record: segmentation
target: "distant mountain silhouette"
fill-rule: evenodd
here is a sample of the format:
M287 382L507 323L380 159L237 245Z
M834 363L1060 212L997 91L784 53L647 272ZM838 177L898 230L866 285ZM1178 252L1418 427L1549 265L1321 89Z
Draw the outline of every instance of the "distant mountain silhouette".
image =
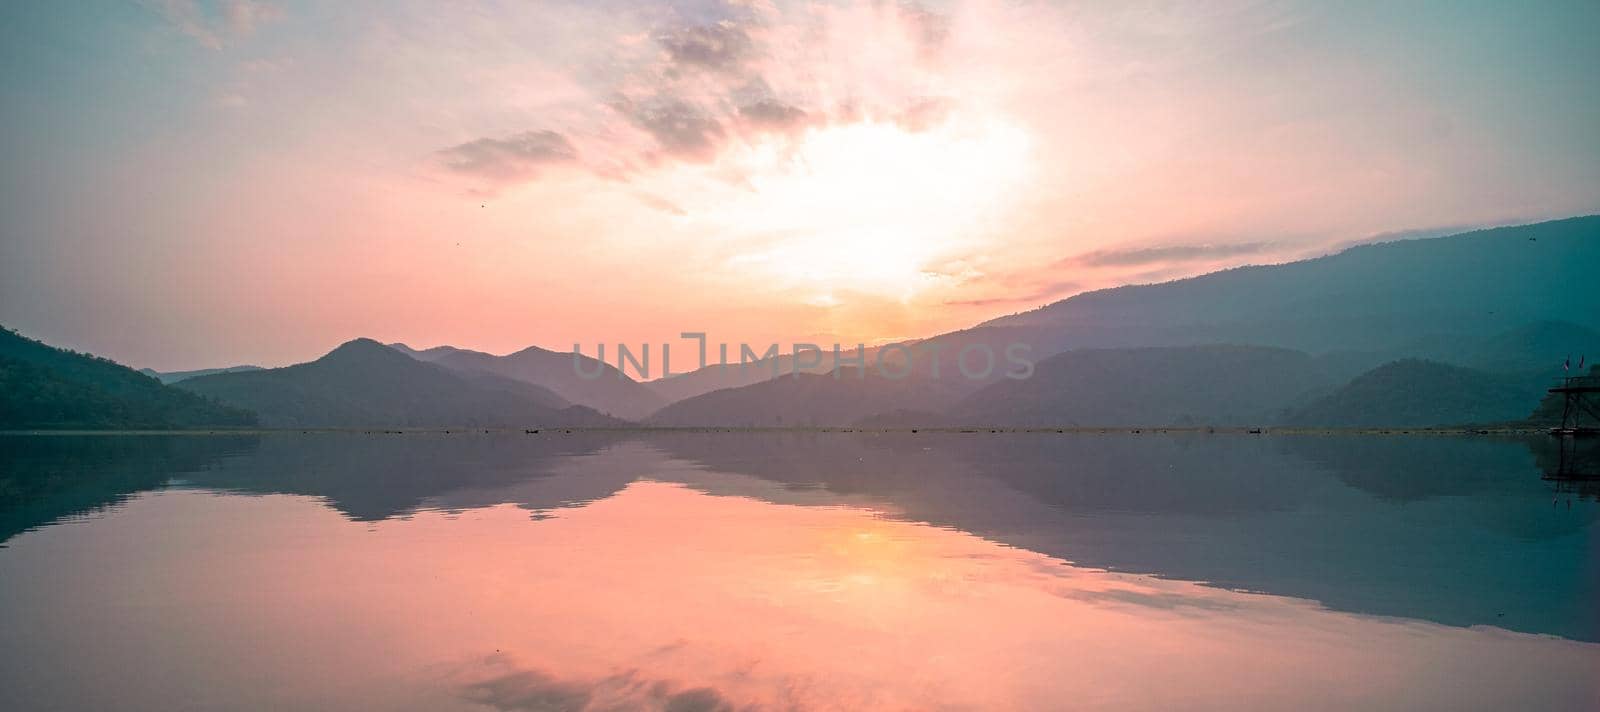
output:
M772 379L775 373L782 375L793 374L793 355L781 355L772 359L760 359L741 365L736 361L725 365L715 364L667 377L645 382L644 385L659 395L665 403L672 403L714 391L745 386ZM831 363L831 353L826 357Z
M744 386L772 379L776 375L792 375L795 371L795 359L791 343L789 351L770 359L753 359L741 367L737 346L729 345L728 364L713 363L706 366L643 383L669 403L675 402L713 391ZM859 355L854 348L840 344L840 361L847 368L852 366L858 356L864 357L869 368L875 367L878 347L863 347ZM833 344L817 344L822 353L816 355L817 364L801 370L805 373L822 374L831 373L834 361L832 350ZM708 361L721 357L708 346Z
M214 373L238 373L238 371L261 371L261 366L242 365L244 366L224 366L224 368L199 368L193 371L158 371L153 368L141 368L139 372L170 386L175 382L182 381L199 376L209 376Z
M1301 395L1330 385L1331 379L1310 355L1293 350L1253 346L1211 345L1189 347L1075 350L1036 363L1034 376L1025 380L1001 380L981 389L950 409L946 416L953 422L969 425L1035 426L1129 426L1258 425L1272 422Z
M454 427L607 426L620 422L581 406L572 406L548 389L486 373L462 373L421 361L369 339L358 339L345 343L316 361L282 368L204 376L181 381L177 387L214 397L222 402L248 408L258 413L264 425L283 427Z
M1600 274L1600 215L1442 237L1357 246L1330 256L1279 265L1238 268L1168 283L1122 287L1081 294L1045 307L903 345L914 351L915 374L929 380L938 372L944 392L969 396L959 406L938 413L941 422L980 425L1143 425L1272 423L1290 409L1312 418L1311 402L1332 395L1348 380L1397 359L1420 357L1509 375L1458 381L1474 397L1491 399L1476 410L1462 406L1440 416L1505 413L1503 382L1531 383L1535 376L1548 376L1567 354L1600 353L1600 292L1573 288ZM695 412L696 425L770 423L801 401L807 413L848 414L864 396L809 379L822 390L809 394L791 384L734 395L768 378L767 372L693 374L651 385L669 397L713 385L736 386L716 399L732 406L721 422L710 409ZM969 348L979 364L983 350L996 355L998 367L984 381L956 377L960 355ZM911 425L904 410L928 411L900 395L882 400L877 422ZM1015 345L1039 365L1031 380L1007 380L1006 348ZM685 410L662 410L662 421L681 417ZM1415 370L1418 377L1439 376L1435 370Z
M1486 337L1449 339L1445 338L1416 344L1406 349L1404 355L1455 364L1489 371L1507 373L1535 373L1551 376L1559 375L1561 363L1569 356L1575 361L1584 354L1600 354L1600 331L1565 321L1538 321Z
M1010 340L1032 343L1036 359L1068 349L1234 343L1284 347L1319 353L1341 350L1382 352L1394 358L1423 339L1482 340L1539 322L1566 320L1583 329L1600 330L1600 291L1579 288L1600 273L1600 216L1588 216L1527 225L1492 229L1439 238L1407 240L1359 246L1325 257L1277 265L1243 267L1161 284L1118 287L1081 294L1034 310L993 320L972 329L935 338L953 342L979 340L994 344Z
M155 378L166 384L171 384L194 377L223 373L262 370L262 367L253 365L241 365L228 367L182 371L160 372L150 368L139 369L139 373Z
M399 351L415 359L430 362L434 362L445 356L467 350L447 345L443 345L420 350L412 348L405 343L397 343L386 344L389 348Z
M1298 423L1411 425L1473 422L1507 413L1516 388L1556 375L1561 359L1586 355L1600 359L1600 292L1581 288L1600 272L1600 215L1448 236L1359 246L1329 256L1279 265L1243 267L1177 281L1095 291L962 330L900 344L915 354L910 380L884 379L870 366L866 380L812 374L792 375L792 355L777 356L778 380L763 365L706 369L643 384L594 358L578 355L577 365L597 378L580 377L572 354L533 347L503 357L446 346L422 350L359 339L312 363L278 369L197 375L193 372L158 374L183 388L257 411L265 425L305 426L602 424L615 422L600 414L666 425L846 425L862 422L914 426L921 417L944 424L1065 426L1257 424L1292 416ZM14 398L29 398L29 422L78 423L69 427L179 427L235 422L247 416L193 399L181 405L154 390L137 397L110 393L155 381L79 379L72 386L35 373L40 361L7 366ZM994 369L981 381L960 374L960 357L974 349L994 355ZM1007 380L1013 347L1038 366L1027 381ZM167 404L135 413L125 401L149 396ZM1441 388L1454 388L1454 400L1420 401ZM1521 418L1542 394L1525 395Z
M954 402L960 393L951 381L886 378L869 368L864 375L859 368L842 368L837 377L831 374L790 374L746 386L715 391L686 399L663 408L645 422L651 425L674 427L722 426L747 427L848 426L873 416L903 410L938 411Z
M157 429L218 426L244 426L256 423L255 415L194 394L163 385L160 381L108 360L52 347L0 327L0 429Z
M1337 390L1287 414L1283 422L1292 425L1328 427L1410 427L1502 423L1522 420L1527 416L1543 390L1538 379L1493 373L1418 359L1405 359L1381 366L1358 377Z
M569 402L585 406L622 419L639 420L668 403L656 392L623 374L615 367L588 356L578 355L577 360L584 374L600 373L593 379L585 378L578 373L572 352L557 352L534 346L503 356L446 346L417 351L403 344L391 344L392 348L419 360L433 363L458 372L493 374L547 389Z

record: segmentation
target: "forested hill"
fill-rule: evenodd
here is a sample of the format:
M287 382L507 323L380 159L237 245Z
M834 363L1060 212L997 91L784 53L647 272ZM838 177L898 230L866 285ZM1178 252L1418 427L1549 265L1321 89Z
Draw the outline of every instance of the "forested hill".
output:
M222 405L201 395L166 386L157 380L109 360L55 348L0 327L0 429L155 429L255 425L254 413Z

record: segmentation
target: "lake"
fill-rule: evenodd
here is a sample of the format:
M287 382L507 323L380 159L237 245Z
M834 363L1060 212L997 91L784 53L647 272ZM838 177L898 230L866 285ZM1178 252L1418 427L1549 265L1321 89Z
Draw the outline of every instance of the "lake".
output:
M353 433L0 437L0 710L396 709L400 710L1319 709L1600 710L1600 488L1543 479L1560 457L1549 437L1020 433Z

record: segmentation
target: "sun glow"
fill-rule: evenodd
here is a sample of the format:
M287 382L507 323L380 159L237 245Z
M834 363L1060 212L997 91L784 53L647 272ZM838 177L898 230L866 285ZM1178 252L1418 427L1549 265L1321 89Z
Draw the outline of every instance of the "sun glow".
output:
M928 263L984 244L994 233L994 223L1028 174L1028 137L1020 128L998 121L954 118L917 131L889 121L870 121L811 129L798 136L773 139L733 150L718 163L743 177L742 185L691 203L690 218L712 232L730 236L728 264L734 269L754 271L783 287L808 290L814 303L827 304L835 291L866 293L907 300L930 278L926 271Z

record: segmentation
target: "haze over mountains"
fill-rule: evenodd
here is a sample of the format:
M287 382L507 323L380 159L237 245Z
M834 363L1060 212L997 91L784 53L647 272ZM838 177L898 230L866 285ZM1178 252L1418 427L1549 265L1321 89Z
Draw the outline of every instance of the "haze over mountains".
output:
M503 356L446 346L417 351L403 344L390 344L391 348L423 361L437 364L458 372L492 374L547 389L570 402L583 404L616 417L631 420L643 418L669 402L649 388L625 376L615 367L588 356L552 351L534 346Z
M1207 345L1187 347L1154 347L1127 349L1085 349L1065 352L1038 362L1032 379L999 381L973 393L950 410L949 417L954 423L1036 427L1074 426L1210 425L1237 426L1276 422L1287 403L1336 382L1308 353L1272 347Z
M1459 424L1513 422L1530 416L1528 404L1549 386L1548 379L1489 372L1418 359L1404 359L1382 365L1360 376L1336 390L1284 415L1282 422L1292 425L1346 427L1427 426L1445 422Z
M572 405L548 389L486 373L465 373L417 360L369 339L354 339L315 361L283 368L208 375L179 382L176 386L259 414L263 425L278 427L444 427L455 426L500 427L606 426L620 423L587 407Z
M956 381L915 378L897 379L887 378L871 369L846 367L833 374L800 373L784 375L747 386L719 390L678 401L658 411L645 422L650 425L669 427L780 427L846 425L855 424L867 418L897 411L911 410L924 413L938 413L956 401L964 389Z
M755 384L772 379L774 374L793 374L796 370L792 352L771 358L752 359L741 368L735 353L729 352L730 364L726 366L715 363L686 372L645 382L646 386L669 404L715 391ZM833 358L830 350L822 355L819 365L798 369L803 373L822 373L831 371ZM708 360L715 360L717 356L708 354Z
M1520 421L1533 411L1566 357L1600 356L1600 295L1588 287L1600 273L1600 215L1444 237L1360 246L1326 257L1274 266L1244 267L1162 284L1123 287L1082 294L1044 307L905 345L916 354L907 379L890 378L904 363L858 373L792 375L792 356L780 355L777 380L762 366L711 368L643 384L591 357L534 347L502 356L446 346L420 350L357 338L314 362L276 369L224 368L215 373L160 374L172 387L122 369L164 390L136 389L127 396L168 401L187 391L230 410L203 411L211 418L133 419L173 427L240 422L237 413L251 412L262 425L289 427L433 426L578 427L630 422L658 426L838 426L858 424L1069 427L1218 425L1411 426ZM957 361L962 351L986 348L997 356L997 367L984 378L963 377ZM1007 379L1006 347L1025 343L1036 368L1026 380ZM45 420L12 418L13 427L49 427L72 420L58 413ZM18 366L12 357L6 374L40 368L38 358ZM34 383L55 382L30 370Z
M914 374L925 379L939 372L947 394L965 396L941 407L926 424L1059 426L1275 424L1290 418L1303 425L1437 425L1519 420L1535 404L1567 355L1600 354L1600 295L1579 287L1600 277L1600 217L1592 216L1443 237L1359 246L1334 255L1282 265L1240 268L1162 284L1123 287L1082 294L1042 308L909 344L917 353ZM803 408L762 386L744 386L745 398L721 394L723 424L773 423L786 412L812 414L830 411L809 392ZM962 349L984 347L996 354L1015 343L1030 345L1037 371L1027 381L1006 380L1003 367L978 381L956 375ZM1390 412L1383 399L1394 396L1369 387L1405 372L1434 386L1465 389L1473 397L1426 399L1427 385L1416 383L1410 406ZM914 425L907 417L928 416L918 396L877 398L880 413L849 421L838 415L829 426L873 422ZM1362 373L1398 360L1418 357L1474 370L1438 380L1438 369L1411 367L1378 371L1354 388L1340 388ZM656 415L658 423L679 418L684 407L676 405ZM861 394L842 391L837 398L859 403ZM830 412L855 413L841 402Z
M161 372L148 368L140 369L139 373L155 378L165 384L171 384L192 378L220 373L227 373L262 370L262 367L253 365L241 365L228 367L203 369L183 371Z

